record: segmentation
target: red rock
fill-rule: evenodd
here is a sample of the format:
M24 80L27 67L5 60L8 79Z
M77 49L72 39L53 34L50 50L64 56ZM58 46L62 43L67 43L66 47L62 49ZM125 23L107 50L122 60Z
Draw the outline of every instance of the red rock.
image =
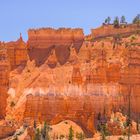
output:
M95 29L92 29L92 37L94 38L98 38L103 37L103 38L107 36L113 36L117 35L115 36L120 35L132 35L130 34L134 33L139 30L139 27L137 25L133 24L131 25L126 25L126 27L114 28L114 26L112 25L105 25Z
M15 42L13 41L6 43L5 44L6 49L7 47L7 52L10 63L11 69L12 70L16 68L21 65L24 65L25 67L28 58L27 53L27 47L25 42L23 40L21 35L20 38L16 41Z
M76 29L60 29L56 30L52 29L40 29L36 30L28 30L29 37L28 42L29 56L31 60L35 60L37 67L34 65L34 61L27 63L24 70L20 74L12 72L10 78L8 77L1 78L4 84L3 91L10 79L10 88L14 88L15 92L15 97L9 97L8 101L15 100L15 107L10 107L10 102L8 102L7 112L7 116L9 116L20 124L27 120L31 121L36 120L39 122L46 120L51 124L55 124L65 119L71 120L79 124L87 134L94 134L97 118L99 113L104 114L109 118L112 111L116 111L120 110L124 113L128 112L128 102L129 88L131 85L131 108L134 114L133 119L137 119L140 113L139 104L140 65L139 64L140 59L139 56L140 47L138 45L139 35L137 35L137 41L132 43L135 43L135 47L133 46L126 48L126 43L131 43L129 37L120 39L123 42L118 42L114 48L114 41L113 37L107 38L103 38L99 40L89 41L83 41L83 34L82 30ZM117 129L117 133L120 135L121 131L118 125L113 123L114 129L112 130L115 135L115 127ZM19 65L23 65L21 59L9 57L11 63L17 59ZM4 68L1 72L2 76L6 72L4 65L0 68ZM6 92L2 95L0 98L5 101ZM25 55L27 50L25 48L24 50ZM3 111L6 105L4 102ZM23 55L22 60L26 60ZM13 66L18 66L14 64Z
M28 38L29 54L31 60L33 60L33 58L38 66L39 66L45 62L49 56L52 49L55 49L56 57L57 57L57 61L62 65L67 62L68 59L70 54L70 48L71 46L75 48L77 52L78 52L83 42L84 36L82 29L76 29L62 28L55 30L56 29L47 28L43 28L41 29L33 30L29 30L28 32L29 40Z
M7 97L9 95L7 95L9 83L9 69L10 67L7 56L6 51L5 49L0 49L0 102L1 100L0 107L0 119L3 119L5 117L6 113Z

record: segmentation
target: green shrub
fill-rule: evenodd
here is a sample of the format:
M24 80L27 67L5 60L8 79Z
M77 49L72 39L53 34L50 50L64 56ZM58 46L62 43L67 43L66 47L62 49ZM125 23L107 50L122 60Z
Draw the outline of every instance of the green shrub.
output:
M77 131L76 136L76 138L79 140L84 140L85 137L83 133L78 133Z
M17 134L13 139L14 140L18 140Z
M59 139L63 139L65 136L61 134L59 137Z
M121 137L119 137L118 140L125 140Z
M68 124L68 122L66 121L63 123Z

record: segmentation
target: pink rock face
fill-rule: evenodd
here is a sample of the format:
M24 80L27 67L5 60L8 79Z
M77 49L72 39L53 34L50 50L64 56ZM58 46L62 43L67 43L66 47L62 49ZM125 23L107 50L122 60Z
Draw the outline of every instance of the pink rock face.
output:
M5 117L6 113L7 97L8 95L7 94L9 82L9 64L6 53L6 50L2 49L4 50L0 50L0 102L1 100L0 107L0 119L3 119Z
M139 103L140 65L140 49L138 41L140 37L136 35L136 40L132 42L131 40L132 36L124 37L118 42L115 41L113 37L105 38L93 41L83 41L83 34L82 30L76 29L60 29L56 30L52 29L40 29L36 30L29 30L28 35L29 33L28 46L30 59L22 72L18 73L18 69L10 72L10 77L0 78L6 80L10 83L9 88L9 95L6 115L16 121L20 124L29 120L29 122L36 120L41 122L45 120L52 124L55 124L63 120L68 119L73 121L80 125L88 135L94 134L96 127L98 114L105 115L109 118L112 111L122 111L125 115L128 111L129 94L131 90L131 102L132 118L137 119L140 112ZM11 102L14 102L15 106L11 106ZM2 70L0 74L7 72ZM0 96L5 99L4 95ZM2 66L1 68L6 68ZM29 61L34 60L36 61Z
M73 97L67 97L66 99L62 96L58 97L52 96L35 96L29 95L27 98L26 107L24 115L24 118L29 118L32 120L38 120L41 122L45 120L48 122L50 122L52 124L56 124L64 120L71 120L79 124L83 129L88 130L88 133L89 131L91 135L96 130L92 129L87 129L88 125L90 125L86 122L88 121L92 122L90 118L92 116L94 120L94 116L92 115L93 111L93 109L91 110L92 109L88 110L91 105L92 104L87 101L89 100L85 98ZM92 123L89 124L93 126L91 127L94 128L94 124Z
M140 78L139 79L140 75L140 48L138 47L134 47L130 49L129 53L127 53L128 57L128 67L122 71L121 75L121 79L120 81L121 85L121 89L122 93L124 93L125 98L127 99L129 98L129 94L130 94L131 102L131 108L133 113L132 113L134 118L137 118L138 117L140 112L140 108L138 107L139 105L139 101L140 99L139 94Z
M27 51L27 46L25 42L23 40L21 36L20 37L17 41L14 42L14 41L6 43L5 44L6 49L7 47L7 52L8 58L10 62L10 66L11 70L13 70L19 66L21 65L25 66L28 58Z
M128 83L130 84L132 80L137 81L139 83L139 78L137 77L139 74L139 70L135 67L136 61L133 63L133 58L138 57L137 53L139 53L139 47L133 47L134 51L133 56L131 53L131 59L128 55L131 51L123 46L119 46L119 47L115 49L111 48L109 41L104 41L104 48L100 47L101 42L95 42L92 48L90 43L86 46L82 46L78 54L71 48L69 60L62 66L56 66L52 68L47 66L51 64L56 64L57 60L56 55L53 50L46 62L41 66L40 66L36 72L32 68L32 72L31 80L27 78L29 83L24 87L29 88L29 92L23 94L27 94L24 105L19 106L19 110L14 113L15 118L22 121L28 119L33 120L37 120L41 122L46 120L52 124L55 124L63 120L68 119L73 121L79 124L84 130L88 136L89 136L95 132L95 127L97 124L97 118L99 113L104 114L106 111L106 116L110 117L112 111L117 111L121 110L125 114L128 110L128 99L129 87ZM135 99L138 94L138 87L140 86L135 85L133 89L132 98L131 102L131 106L133 113L137 115L140 111L138 107L138 102L139 98ZM130 74L133 69L133 75ZM131 67L127 67L130 63ZM128 79L129 77L133 79L131 80ZM28 73L24 73L24 77L25 75ZM31 71L27 69L26 71ZM20 112L20 107L22 109Z
M52 49L54 48L57 59L58 62L62 65L66 63L69 57L70 53L70 47L74 47L76 50L78 52L82 44L84 39L84 35L82 29L73 29L65 28L54 30L56 29L47 28L43 28L41 29L33 30L29 30L28 32L29 40L28 38L29 54L31 60L33 60L33 58L38 66L39 66L45 62L50 54Z

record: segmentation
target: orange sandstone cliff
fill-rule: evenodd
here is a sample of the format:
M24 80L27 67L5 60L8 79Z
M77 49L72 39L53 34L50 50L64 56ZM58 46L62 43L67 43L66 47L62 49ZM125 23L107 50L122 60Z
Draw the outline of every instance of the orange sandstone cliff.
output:
M4 44L2 43L0 43L0 102L1 100L0 107L0 119L4 119L6 114L6 110L7 100L8 95L7 94L9 86L9 76L10 68L9 61L7 55L6 49L4 48Z
M35 29L30 29L28 32L29 40L28 38L29 55L31 60L33 60L33 58L38 66L39 66L45 62L50 54L53 48L55 51L56 57L58 62L62 65L67 62L68 59L70 54L69 51L69 50L71 46L76 49L77 53L78 52L81 46L84 39L84 35L82 29L76 29L62 28L55 30L56 29L46 28L41 28L43 29L39 29L33 30Z
M19 66L21 65L25 66L28 58L27 53L27 46L25 42L23 40L21 34L20 37L17 41L13 41L6 43L5 44L5 45L7 49L7 53L10 63L11 70L13 70Z
M98 114L105 115L109 118L112 112L120 111L124 114L128 114L128 107L129 97L131 97L131 104L132 118L136 120L138 119L140 113L139 104L140 65L140 36L138 32L134 32L126 36L119 36L115 37L110 35L102 38L96 39L92 38L89 40L84 39L83 31L80 29L57 29L43 28L41 29L33 29L28 31L28 39L26 52L24 49L25 55L27 52L30 59L28 62L23 55L22 59L27 61L24 69L23 67L21 71L19 67L10 72L9 83L10 83L8 93L9 96L7 100L6 117L7 120L13 120L17 122L21 125L24 123L29 123L33 121L41 122L45 120L50 123L53 124L69 119L79 124L87 135L91 136L96 130ZM22 61L20 61L18 66L22 65Z

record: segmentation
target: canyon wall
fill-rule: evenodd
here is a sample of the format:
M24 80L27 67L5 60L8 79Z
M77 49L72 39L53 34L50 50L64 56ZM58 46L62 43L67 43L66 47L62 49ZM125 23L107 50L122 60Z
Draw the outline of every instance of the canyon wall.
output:
M93 38L97 38L109 36L125 35L130 35L137 32L138 31L140 31L140 27L139 26L135 24L130 24L132 25L126 25L123 27L116 28L112 25L104 25L100 27L95 29L91 29L92 35Z
M100 41L90 42L85 41L77 53L76 48L70 47L70 53L69 57L64 65L56 65L52 68L49 64L57 64L57 57L54 49L45 63L38 67L34 66L34 61L28 62L22 74L16 78L11 80L11 84L15 81L19 83L15 89L16 94L17 92L16 98L19 97L19 99L14 101L17 105L16 110L12 116L17 120L25 121L30 120L36 120L41 122L46 120L52 124L55 124L63 120L68 119L72 120L79 124L89 136L95 132L95 128L97 125L97 118L99 113L108 117L110 117L112 111L120 111L120 110L124 113L128 112L129 90L129 85L131 81L126 78L132 76L133 80L138 80L137 83L132 84L135 86L132 95L131 106L135 117L132 117L136 119L140 111L138 107L139 101L138 103L139 98L137 98L137 103L135 99L138 94L139 80L139 68L137 69L139 61L139 47L136 43L134 48L133 46L126 48L125 43L131 40L124 38L121 45L120 45L115 48L113 46L113 38L109 38ZM135 37L139 39L139 35ZM132 70L130 65L132 65Z
M0 119L4 118L6 114L6 109L8 93L9 85L9 79L10 71L11 71L15 69L19 66L22 66L22 69L25 66L28 58L26 43L23 40L21 36L20 37L17 41L13 42L15 41L4 43L6 42L0 42L0 102L1 100L0 108Z
M29 55L31 60L33 60L34 59L37 65L38 66L39 66L45 62L50 54L51 54L53 48L55 51L56 57L58 62L62 65L67 62L68 59L70 54L70 50L69 50L71 46L76 49L77 53L78 52L82 44L84 39L84 35L82 29L78 29L62 28L56 30L51 28L44 28L40 29L35 29L37 30L32 29L28 31L28 35L29 39L28 38Z
M0 44L0 119L4 119L6 114L6 110L7 100L8 94L7 94L9 86L9 73L10 67L9 62L7 56L6 50L3 48L3 44Z
M94 40L84 41L83 31L80 29L58 29L56 30L48 28L41 29L33 29L28 31L29 38L27 44L29 59L22 72L18 73L16 69L10 72L9 84L9 97L7 101L7 114L6 118L10 118L15 121L22 124L28 121L34 121L41 122L45 120L51 124L55 124L63 120L68 119L74 121L82 127L88 136L92 135L95 131L97 124L97 119L100 112L102 116L110 117L112 111L120 111L125 114L128 113L128 109L129 95L131 98L131 110L133 119L138 119L140 112L139 105L140 63L140 48L139 44L140 40L139 34L134 34L127 37L122 37L114 47L114 37L107 37L100 40ZM25 54L21 58L17 55L17 60L19 60L19 64L22 64L22 60L26 60L26 57L27 49L24 49ZM14 56L9 57L14 67L13 59L15 62ZM110 33L114 34L114 30ZM21 48L18 52L22 52Z
M140 80L140 50L139 46L132 46L134 47L130 48L128 54L127 52L128 64L128 68L127 66L124 70L123 68L120 81L121 87L121 92L124 93L125 98L128 100L129 100L129 96L131 101L130 102L131 106L132 114L131 114L133 118L138 119L138 118L140 114L139 102L140 100L139 94ZM128 104L127 105L128 107ZM127 110L128 112L128 109Z

